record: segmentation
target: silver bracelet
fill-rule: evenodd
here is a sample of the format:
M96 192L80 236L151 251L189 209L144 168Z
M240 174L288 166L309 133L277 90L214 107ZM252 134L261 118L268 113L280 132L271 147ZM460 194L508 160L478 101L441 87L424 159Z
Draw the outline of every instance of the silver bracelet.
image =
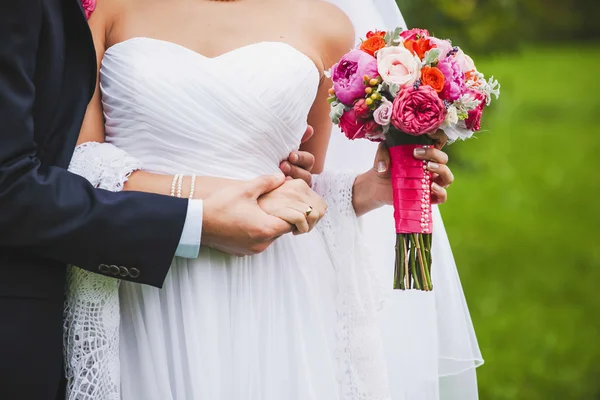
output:
M195 187L196 175L192 175L191 179L190 188L189 198L190 200L194 198Z
M172 182L170 196L175 196L175 190L178 179L179 178L179 174L177 174L173 177L173 181Z
M177 197L180 198L181 198L182 192L182 186L184 175L182 174L180 174L178 178L177 187Z

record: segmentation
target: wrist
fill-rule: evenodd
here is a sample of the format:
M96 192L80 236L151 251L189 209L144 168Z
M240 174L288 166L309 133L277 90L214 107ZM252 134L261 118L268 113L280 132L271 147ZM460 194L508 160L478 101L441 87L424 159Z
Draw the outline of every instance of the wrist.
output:
M373 170L368 171L359 175L356 179L353 186L353 197L352 201L355 212L359 217L371 211L384 205L377 196L377 188L375 183L378 178Z

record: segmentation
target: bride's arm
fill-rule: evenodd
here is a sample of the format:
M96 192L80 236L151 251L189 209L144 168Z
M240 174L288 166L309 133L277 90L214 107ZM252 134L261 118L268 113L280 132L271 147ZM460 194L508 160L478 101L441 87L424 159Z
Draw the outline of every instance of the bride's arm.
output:
M103 163L104 168L119 165L119 170L114 171L116 175L111 181L111 185L101 182L92 182L96 186L111 190L138 191L166 195L170 194L174 176L149 173L141 170L142 164L126 153L108 145L100 146L105 140L104 119L101 101L100 81L97 75L95 92L87 108L77 143L78 147L71 167L77 168L73 163L78 163L77 157L87 148L94 151L94 155L100 155L107 158ZM90 28L92 32L98 65L98 72L107 46L107 36L111 27L109 2L99 2L89 21ZM221 178L207 177L196 177L195 184L194 199L205 199L212 193L236 182L235 181ZM189 198L192 176L183 177L181 188L181 197Z

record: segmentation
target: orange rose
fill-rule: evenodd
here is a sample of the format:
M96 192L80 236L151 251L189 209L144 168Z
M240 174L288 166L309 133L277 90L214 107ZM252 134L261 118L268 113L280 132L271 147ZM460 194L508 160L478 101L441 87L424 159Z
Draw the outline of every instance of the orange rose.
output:
M426 52L435 47L429 39L421 38L417 40L411 39L404 41L404 47L406 48L414 54L416 54L422 60Z
M421 72L421 82L423 85L427 85L433 88L436 92L440 93L444 89L445 79L444 75L438 68L434 67L424 66Z
M377 35L373 35L361 43L360 49L374 57L375 52L385 47L386 43L383 37Z

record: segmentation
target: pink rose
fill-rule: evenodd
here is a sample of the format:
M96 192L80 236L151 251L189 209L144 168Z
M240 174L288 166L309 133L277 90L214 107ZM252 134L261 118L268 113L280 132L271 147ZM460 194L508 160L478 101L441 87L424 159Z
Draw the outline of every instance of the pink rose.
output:
M343 104L351 106L355 100L365 96L364 76L366 75L371 78L379 76L377 69L377 60L370 55L360 50L353 50L342 57L339 63L335 64L332 68L331 78L334 84L333 88L336 96Z
M449 52L453 49L452 45L448 40L444 40L433 37L430 40L432 44L434 44L436 48L440 49L440 53L439 60L442 60L446 58Z
M427 38L429 37L429 33L427 30L415 28L410 30L405 30L400 33L400 37L401 37L405 40L416 40L422 37Z
M380 106L374 111L373 116L375 122L380 125L385 126L391 123L392 108L392 103L387 98L383 97Z
M357 118L357 117L353 109L347 111L341 116L339 125L341 130L347 138L351 140L364 138L366 133L365 130L365 122Z
M355 113L358 118L368 118L370 114L371 111L364 98L362 98L357 101L356 102L353 107Z
M385 139L385 135L382 126L377 123L373 120L369 120L364 127L366 132L365 137L371 141L376 142L380 142Z
M425 85L421 85L417 89L411 88L403 90L393 103L392 117L391 124L401 131L415 136L435 132L441 125L445 119L446 111L443 101L438 96L437 92L429 86Z
M485 95L479 92L475 91L471 91L470 93L475 99L480 101L480 104L473 110L468 111L468 117L465 121L465 126L466 124L467 129L474 131L480 131L480 125L483 112L486 105L486 99Z
M96 6L96 0L81 0L82 6L84 10L86 18L89 19L93 11L95 10Z
M377 56L378 71L385 83L392 84L397 84L402 88L407 87L411 87L416 80L420 77L420 62L419 58L404 47L387 47L378 51Z

